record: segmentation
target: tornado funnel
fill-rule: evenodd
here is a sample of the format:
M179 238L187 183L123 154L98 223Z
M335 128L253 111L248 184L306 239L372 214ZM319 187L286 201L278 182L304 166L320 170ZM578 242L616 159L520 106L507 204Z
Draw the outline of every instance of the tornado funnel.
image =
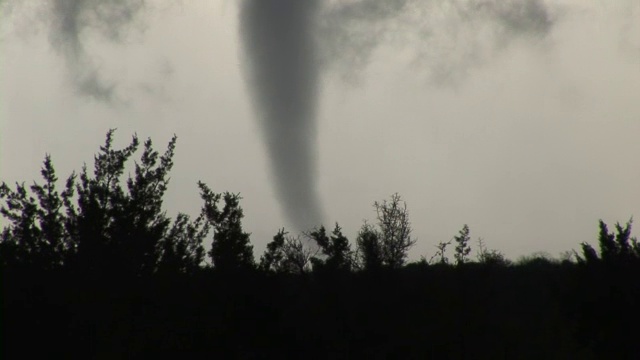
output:
M240 10L240 30L245 62L245 72L271 165L271 175L275 185L275 191L290 225L301 231L317 225L322 221L322 212L317 187L316 112L319 82L319 68L315 35L315 27L319 4L317 0L244 0Z

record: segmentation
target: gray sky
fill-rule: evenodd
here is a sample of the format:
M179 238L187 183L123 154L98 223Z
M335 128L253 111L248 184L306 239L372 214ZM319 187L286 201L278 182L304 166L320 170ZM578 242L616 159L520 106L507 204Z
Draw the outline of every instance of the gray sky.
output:
M581 241L596 242L598 218L612 223L640 213L640 0L590 1L389 0L327 1L317 24L319 43L316 125L317 189L327 226L338 220L351 240L364 219L374 220L373 202L398 192L406 199L417 242L411 257L432 256L437 242L449 240L467 222L475 240L480 237L512 258L538 251L557 253L577 247ZM256 109L239 32L237 1L158 1L139 9L136 1L87 1L32 1L28 5L1 0L0 27L0 177L7 182L36 179L45 153L51 153L61 178L91 161L109 128L117 127L116 144L126 145L134 131L163 149L173 133L178 135L177 155L165 207L173 214L179 210L196 215L201 206L195 182L202 179L216 191L240 192L257 257L281 226L291 228L276 192L267 145L261 133L260 110ZM81 6L82 17L73 18L49 3ZM65 35L72 28L77 36Z

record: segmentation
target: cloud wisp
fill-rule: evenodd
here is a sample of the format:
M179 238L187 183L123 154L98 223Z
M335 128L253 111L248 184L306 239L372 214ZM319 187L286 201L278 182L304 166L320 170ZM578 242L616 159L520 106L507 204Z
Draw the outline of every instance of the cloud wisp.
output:
M102 102L113 103L117 98L115 90L115 84L101 77L99 68L91 57L87 53L84 38L88 30L96 32L111 41L118 42L124 38L140 12L145 8L145 0L53 0L49 3L50 41L55 51L65 59L67 69L74 87L79 94Z

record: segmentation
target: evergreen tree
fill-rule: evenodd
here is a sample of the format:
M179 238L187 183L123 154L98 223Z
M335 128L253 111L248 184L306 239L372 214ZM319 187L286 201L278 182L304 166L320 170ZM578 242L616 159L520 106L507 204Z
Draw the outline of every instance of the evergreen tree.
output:
M201 192L201 196L204 202L203 212L214 230L214 235L211 249L208 254L211 258L215 268L224 271L231 271L235 270L253 268L255 264L253 256L253 247L250 243L250 234L243 231L241 221L244 215L242 209L239 204L240 195L227 192L220 194L213 193L204 183L198 182ZM221 210L218 204L220 200L224 200L224 205Z
M72 229L74 246L77 250L73 260L74 265L83 271L96 272L105 272L109 270L115 272L130 273L132 264L126 258L122 242L117 236L123 233L120 229L124 215L125 200L126 196L120 182L127 161L137 150L139 143L138 138L134 135L130 144L122 150L113 149L113 135L113 128L107 134L104 146L100 146L100 151L94 158L94 169L92 177L84 165L79 177L80 182L76 185L73 176L68 184L68 188L73 186L77 195L77 207L69 201L67 211L70 226Z
M191 221L188 215L180 213L177 216L173 224L161 244L160 255L158 266L158 271L162 273L174 274L177 273L193 273L199 269L204 259L205 251L202 244L210 230L210 226L202 214L194 221Z
M0 213L11 222L0 234L0 258L3 265L20 264L46 269L67 265L82 273L118 273L124 275L142 275L156 272L161 261L175 264L174 269L193 269L202 262L202 240L208 229L202 217L191 223L186 215L179 215L173 225L162 209L162 200L168 184L168 174L172 167L176 140L175 135L171 140L166 151L162 156L154 150L150 139L145 142L140 162L135 162L134 176L128 178L126 191L120 183L127 161L138 149L138 138L134 135L130 144L122 150L113 149L113 129L107 133L105 143L95 157L93 175L84 165L79 177L74 173L68 177L64 191L60 194L56 189L57 178L50 156L46 156L41 173L44 180L43 186L36 183L30 189L35 196L30 196L24 184L17 184L15 192L3 183L0 187L0 197L6 204L0 207Z
M118 240L119 254L127 255L123 261L128 264L133 272L150 273L155 272L161 253L161 245L164 240L171 223L162 208L164 195L169 182L168 175L173 165L173 159L177 137L174 136L169 143L166 152L161 156L152 147L152 143L149 138L144 144L144 149L139 162L135 162L135 170L134 177L130 177L127 182L128 192L124 198L121 206L116 214L119 224L114 230L113 238Z
M618 254L619 250L618 245L615 241L615 235L610 233L609 233L607 225L601 220L599 222L600 233L599 231L599 239L600 253L602 260L607 261L614 261Z
M366 271L374 271L380 269L383 265L383 260L382 245L380 240L381 236L379 232L371 225L365 222L358 233L356 241L357 249L357 259L360 268Z
M600 252L599 256L593 247L585 242L581 243L582 253L582 257L577 256L580 263L594 263L601 260L608 264L612 264L622 262L627 262L640 258L640 248L636 238L631 238L632 223L633 219L630 219L624 227L619 223L615 224L616 233L610 232L605 222L599 219L599 234L598 239Z
M43 242L41 229L37 226L38 206L34 198L29 195L24 184L16 184L16 190L11 190L4 182L0 187L0 197L7 203L1 207L0 211L5 218L9 220L9 225L5 227L1 235L0 252L0 257L3 266L32 265L39 264L42 251Z
M284 229L280 229L276 235L274 236L272 241L267 244L267 248L264 254L260 257L259 269L266 272L272 271L275 272L279 272L283 268L283 264L286 258L286 255L284 251L285 243L285 237L287 233Z
M323 259L314 256L311 260L315 270L320 269L330 271L350 271L353 263L353 256L350 244L347 238L342 234L342 230L337 222L331 236L327 235L325 227L322 226L308 235L318 245L323 256Z
M630 260L630 258L634 256L633 252L631 235L632 225L633 219L630 219L624 228L620 223L615 223L616 230L615 241L617 245L618 253L621 260L626 261Z
M633 237L629 240L631 240L631 247L633 251L633 255L636 259L640 259L640 243L636 237Z
M469 244L470 238L470 231L468 225L465 224L462 229L457 236L454 237L454 241L456 242L455 252L454 256L456 260L456 265L460 265L466 262L469 255L471 251Z
M37 196L39 205L37 211L37 215L42 236L40 250L41 252L40 257L44 262L44 266L50 268L63 266L67 240L63 225L63 216L60 212L62 205L62 201L60 195L56 189L57 179L50 155L46 155L41 173L44 180L44 185L34 184L31 188L32 192Z
M70 245L70 239L65 227L65 216L61 211L66 192L59 194L56 188L57 178L50 155L46 155L41 171L41 175L45 182L41 185L36 182L29 188L36 198L29 194L24 184L16 184L16 190L12 190L4 182L0 187L0 199L5 200L5 205L0 206L0 213L9 220L9 224L0 235L0 263L7 265L11 264L16 265L20 264L45 269L53 269L61 267L67 259Z
M598 255L595 249L589 244L585 242L584 242L580 244L583 256L584 257L577 256L578 262L581 263L588 263L588 264L597 262L599 259Z

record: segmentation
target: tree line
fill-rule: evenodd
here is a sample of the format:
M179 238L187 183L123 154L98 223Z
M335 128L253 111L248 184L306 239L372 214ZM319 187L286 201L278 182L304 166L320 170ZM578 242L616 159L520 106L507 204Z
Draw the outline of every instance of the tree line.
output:
M69 175L60 188L51 156L47 155L41 167L42 182L0 185L0 214L8 221L0 236L0 270L2 274L2 348L15 349L11 344L30 343L35 336L52 349L98 358L121 357L123 353L142 356L169 351L251 358L288 355L311 357L310 348L321 358L412 358L416 357L477 358L609 358L613 354L635 354L637 333L626 329L637 326L640 316L635 309L640 297L640 244L632 234L632 219L611 229L600 220L597 247L585 242L562 260L536 255L513 262L478 239L476 259L472 259L470 228L466 224L451 240L439 243L433 256L408 263L408 252L415 243L406 203L398 193L374 204L375 222L364 222L352 243L337 223L332 227L319 226L296 236L280 228L259 258L255 257L249 234L242 227L244 216L239 193L218 193L202 182L197 183L203 207L196 218L180 213L171 219L163 208L163 197L168 187L177 140L174 135L163 154L155 150L150 138L141 143L135 134L128 145L120 150L113 147L114 130L110 130L94 159L94 166ZM125 180L126 166L141 146L142 152ZM76 353L60 344L76 342Z
M396 269L406 265L409 250L417 241L412 237L407 205L397 193L391 199L373 203L378 218L375 224L363 223L353 247L337 222L332 230L321 226L294 237L282 228L267 246L267 250L256 263L249 235L243 230L242 221L244 216L239 194L214 192L203 182L198 183L203 206L200 214L194 219L180 212L175 219L169 218L163 208L163 197L167 189L177 138L172 137L163 155L153 149L151 138L145 141L139 161L135 162L133 172L123 184L122 180L127 163L139 148L140 141L136 135L124 149L114 149L112 129L107 134L105 143L95 157L92 173L85 165L79 174L71 173L62 189L57 188L58 180L51 157L47 155L41 168L42 182L28 186L18 182L13 189L4 182L0 186L0 199L4 200L0 212L9 222L0 236L0 264L4 267L32 267L48 270L65 267L85 272L113 271L133 275L174 272L191 273L206 265L204 260L207 255L213 267L222 271L256 269L273 272L303 273L309 271L340 271L373 270L384 268ZM468 228L465 224L466 235L459 239L456 249L456 263L463 263L469 255ZM206 252L203 243L212 232L212 247Z

